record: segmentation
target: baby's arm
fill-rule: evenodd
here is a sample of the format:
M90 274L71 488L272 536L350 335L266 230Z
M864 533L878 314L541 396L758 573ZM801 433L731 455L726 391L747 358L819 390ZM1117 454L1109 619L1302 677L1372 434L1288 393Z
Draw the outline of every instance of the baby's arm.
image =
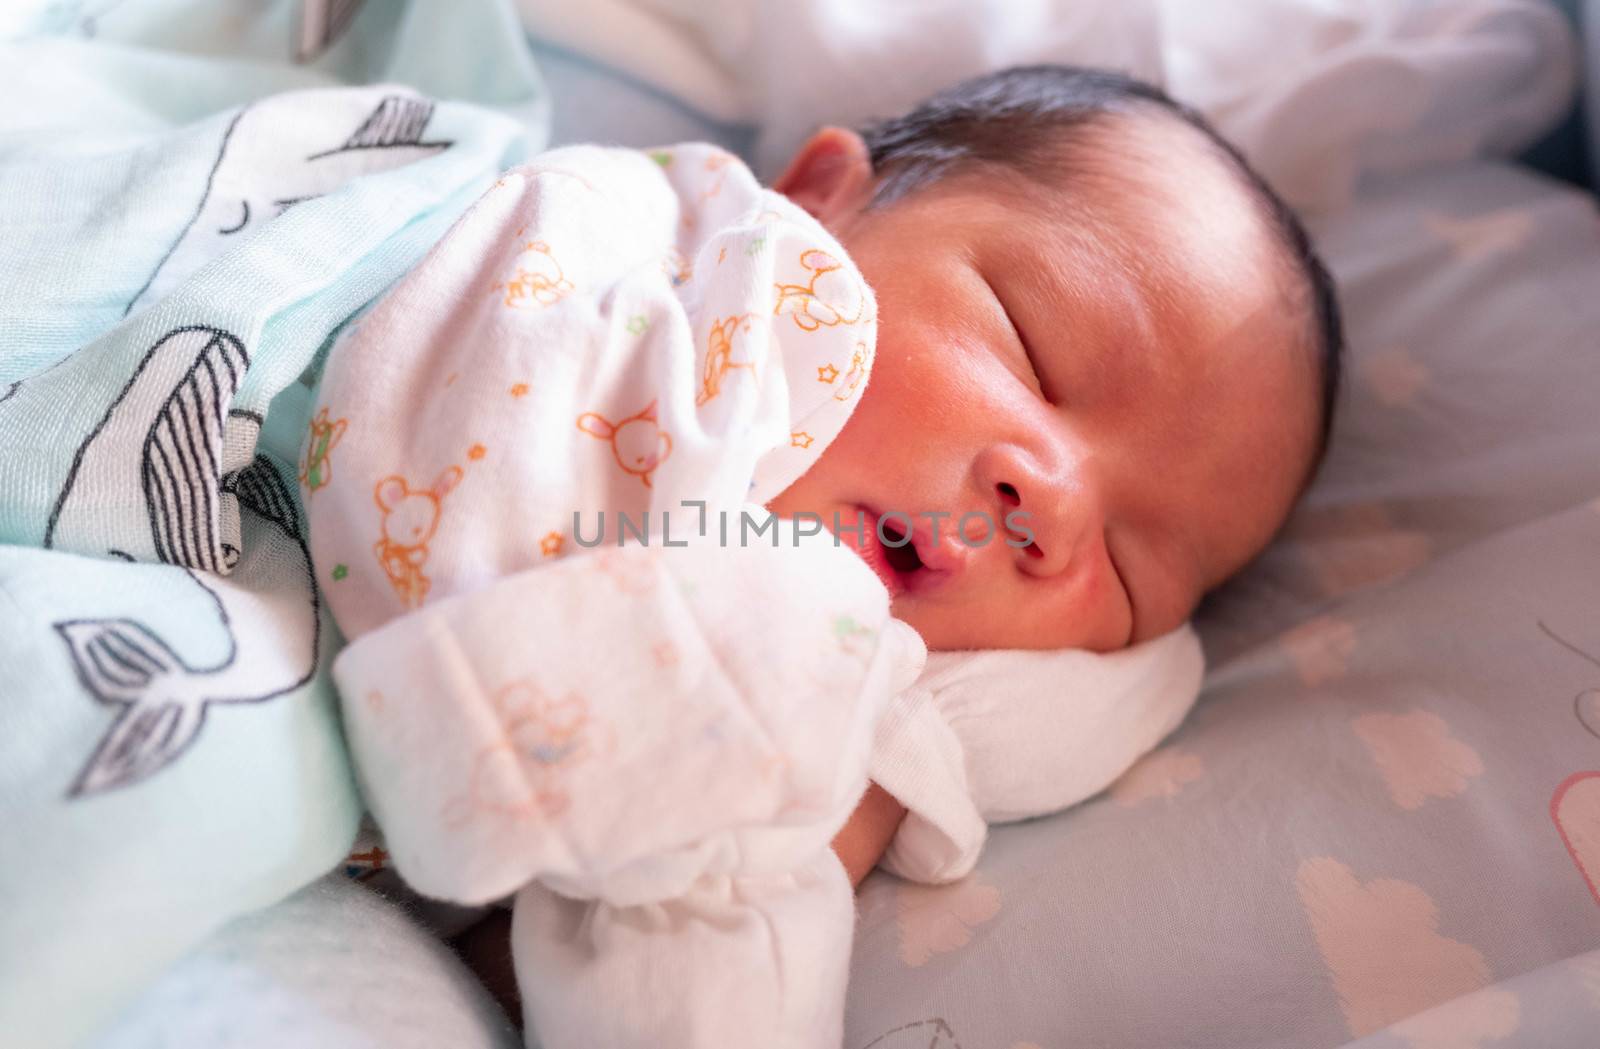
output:
M894 797L875 783L869 783L868 788L849 820L832 841L832 846L849 875L852 885L858 885L877 864L895 835L907 811Z

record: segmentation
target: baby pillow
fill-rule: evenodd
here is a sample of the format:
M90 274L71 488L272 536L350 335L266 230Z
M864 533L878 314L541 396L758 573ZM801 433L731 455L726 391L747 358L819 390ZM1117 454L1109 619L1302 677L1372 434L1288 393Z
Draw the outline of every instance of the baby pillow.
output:
M1166 0L1162 24L1165 85L1174 96L1201 110L1244 152L1283 196L1299 208L1331 209L1347 203L1356 182L1364 175L1418 170L1483 155L1513 156L1549 129L1569 106L1575 87L1577 56L1572 32L1560 11L1544 0L1233 0L1222 18L1211 5Z
M596 0L577 6L565 0L517 0L518 11L531 36L619 71L718 122L759 127L753 167L766 179L776 174L806 137L824 123L854 125L896 114L954 81L1009 65L1052 61L1113 67L1152 81L1161 78L1157 0L1035 0L1027 3L925 0L867 3L856 0Z
M903 112L922 98L963 78L1015 65L1044 62L1111 67L1159 84L1209 117L1294 205L1315 209L1341 206L1362 175L1415 170L1476 155L1512 156L1554 124L1573 97L1577 59L1573 34L1561 12L1545 0L1238 0L1222 5L1180 0L926 0L864 4L854 0L595 0L578 8L562 0L516 0L524 24L533 36L622 73L717 121L758 127L754 167L764 178L775 174L808 134L824 123L855 125Z

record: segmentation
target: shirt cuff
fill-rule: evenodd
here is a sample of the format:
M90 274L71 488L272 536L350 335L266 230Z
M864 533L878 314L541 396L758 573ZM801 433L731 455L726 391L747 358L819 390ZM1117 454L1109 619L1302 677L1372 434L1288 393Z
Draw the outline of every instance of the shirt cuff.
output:
M908 811L880 864L894 874L915 882L935 884L959 880L973 869L985 840L987 827L971 799L960 741L934 705L932 692L915 686L899 693L877 729L870 778L897 799Z

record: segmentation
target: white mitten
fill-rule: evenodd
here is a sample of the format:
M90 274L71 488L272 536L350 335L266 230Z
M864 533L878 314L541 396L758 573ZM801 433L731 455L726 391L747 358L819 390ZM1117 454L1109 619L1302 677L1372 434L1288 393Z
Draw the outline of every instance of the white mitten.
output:
M871 777L910 810L882 861L887 869L913 881L937 883L960 879L972 869L982 848L988 822L1009 822L1058 811L1098 793L1181 723L1199 694L1204 658L1194 630L1187 624L1172 633L1117 652L992 650L932 653L918 683L898 696L878 728Z

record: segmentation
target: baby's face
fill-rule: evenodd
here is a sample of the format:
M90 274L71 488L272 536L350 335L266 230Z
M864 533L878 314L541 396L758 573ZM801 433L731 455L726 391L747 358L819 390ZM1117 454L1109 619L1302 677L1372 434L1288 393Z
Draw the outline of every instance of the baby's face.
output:
M845 246L878 296L879 337L869 385L845 429L810 471L769 505L782 516L807 511L849 523L867 514L861 552L889 586L894 614L918 630L931 648L1083 648L1106 651L1164 634L1187 619L1204 593L1240 568L1266 545L1294 502L1316 447L1320 380L1305 307L1256 208L1219 160L1180 130L1154 127L1130 131L1135 141L1104 161L1104 174L1068 198L1019 177L990 171L957 174L882 208L815 209ZM873 520L892 511L913 515L912 546L890 553L873 538ZM887 532L905 525L905 517L888 517ZM966 513L965 543L955 533Z

